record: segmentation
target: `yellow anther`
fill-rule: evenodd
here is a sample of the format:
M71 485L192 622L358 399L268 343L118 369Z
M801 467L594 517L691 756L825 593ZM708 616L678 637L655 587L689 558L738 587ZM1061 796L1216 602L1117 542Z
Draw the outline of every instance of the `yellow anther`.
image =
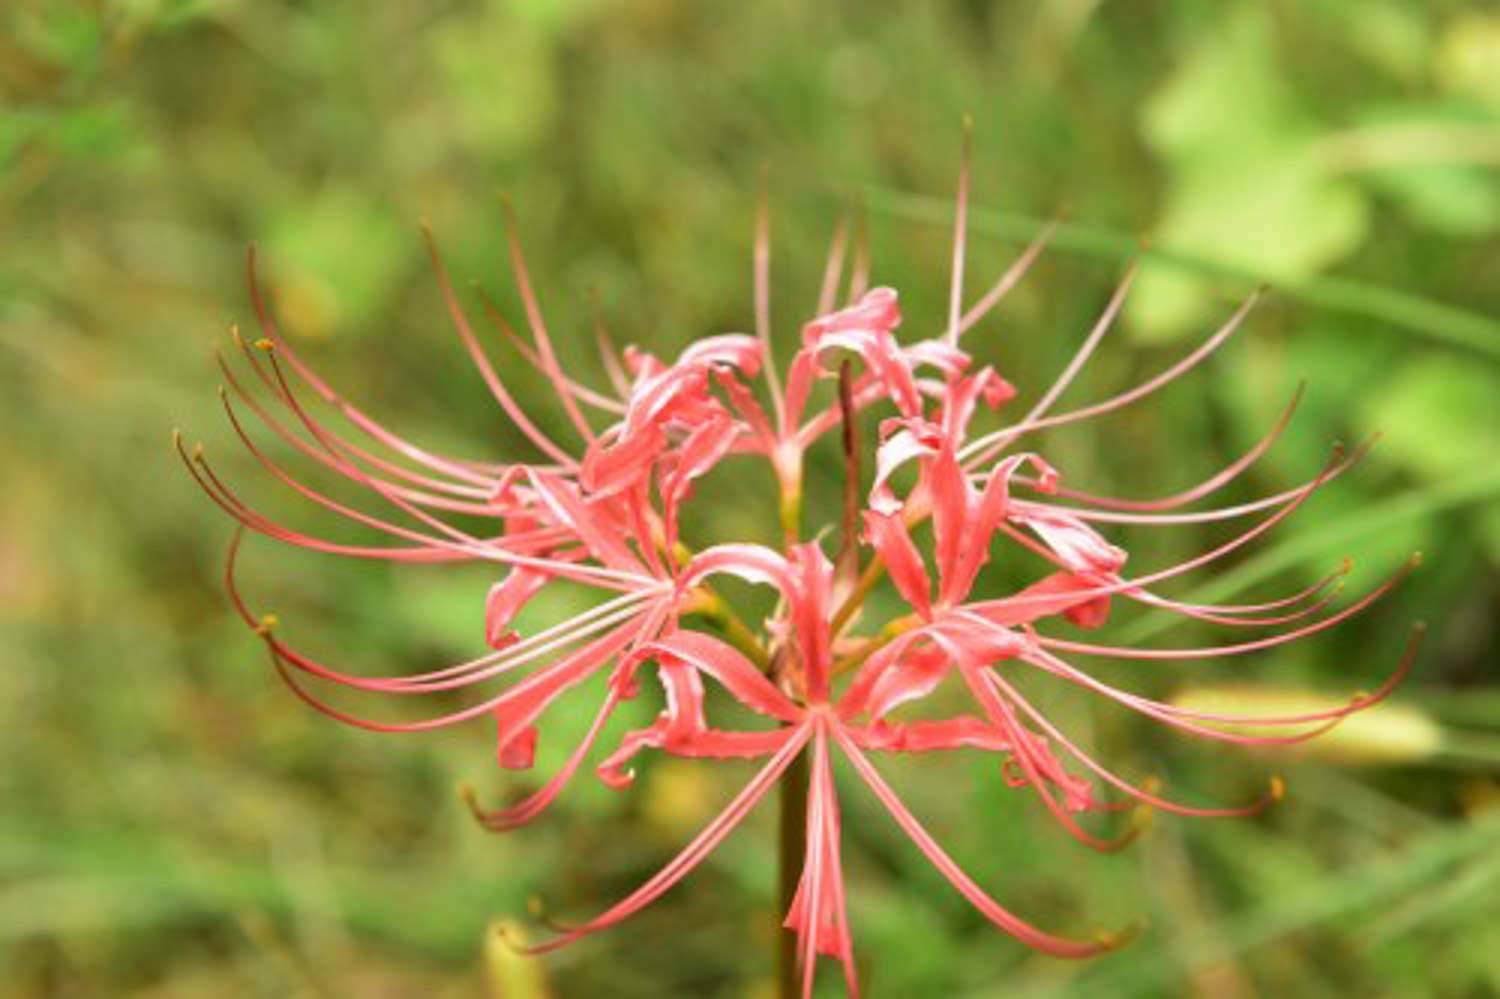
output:
M269 613L263 615L259 623L254 629L255 633L264 636L269 635L279 624L279 618L274 614Z
M1129 836L1133 839L1147 831L1153 825L1156 808L1148 802L1141 802L1133 809L1130 823L1131 827Z
M1270 780L1270 794L1273 801L1280 801L1284 798L1286 791L1286 786L1282 777L1278 775L1273 775Z
M272 352L275 348L275 343L268 338L262 338L256 340L254 346L259 349L266 352Z
M1147 918L1142 915L1120 930L1100 930L1095 932L1094 939L1101 945L1112 950L1118 949L1129 944L1143 932L1147 925Z

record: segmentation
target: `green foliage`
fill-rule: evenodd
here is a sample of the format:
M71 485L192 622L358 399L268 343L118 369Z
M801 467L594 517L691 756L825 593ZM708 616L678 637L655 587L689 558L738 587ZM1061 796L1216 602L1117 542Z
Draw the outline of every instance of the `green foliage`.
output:
M541 895L566 918L618 896L655 870L745 771L643 765L640 793L621 797L585 781L538 827L497 839L474 828L456 793L467 782L491 803L527 784L495 769L487 726L398 740L340 728L302 709L282 688L218 591L228 526L174 463L167 433L184 425L254 503L302 527L329 526L240 454L218 408L211 352L233 322L252 332L242 254L255 241L286 327L336 386L421 442L492 461L519 446L447 330L416 223L429 218L462 293L475 280L513 314L494 196L511 193L548 318L570 373L595 381L591 293L619 339L670 354L693 336L750 325L749 235L762 170L774 205L773 310L785 346L808 314L834 218L863 195L878 280L898 286L914 333L940 323L960 115L976 119L973 287L1066 205L1055 246L976 342L1030 398L1067 361L1130 257L1147 262L1122 335L1107 342L1069 397L1090 400L1171 364L1263 280L1277 287L1234 344L1191 380L1097 428L1058 431L1039 443L1080 489L1150 497L1197 482L1252 444L1303 379L1308 393L1290 433L1232 497L1284 490L1314 473L1334 440L1384 434L1374 452L1250 554L1172 591L1187 598L1261 598L1356 558L1355 590L1421 547L1427 567L1373 612L1296 649L1193 673L1112 668L1111 680L1160 696L1260 677L1333 695L1379 682L1417 616L1432 636L1402 699L1444 725L1452 758L1350 773L1324 763L1211 753L1040 683L1049 710L1127 775L1163 774L1185 798L1253 793L1270 767L1287 771L1290 802L1261 820L1212 824L1161 816L1139 849L1111 858L1081 857L1035 801L979 767L888 768L916 810L1004 901L1049 927L1079 932L1149 914L1151 929L1127 951L1085 967L1036 958L978 922L857 789L844 816L855 926L873 995L1491 994L1496 993L1496 581L1500 558L1500 73L1500 14L1459 0L898 5L460 0L448 4L206 0L16 1L0 6L0 512L0 976L11 995L481 995L486 927ZM639 921L545 963L558 995L758 995L769 985L770 815L761 815L698 875ZM414 671L479 649L485 574L338 564L259 543L246 548L247 587L319 655L373 672ZM766 482L731 474L706 480L690 530L775 531ZM1124 532L1136 565L1161 566L1224 535L1210 529ZM1123 616L1111 638L1165 644L1194 638L1150 614ZM554 766L590 715L575 702L542 739L538 762ZM539 383L517 385L548 429L569 432ZM836 488L815 466L808 490Z

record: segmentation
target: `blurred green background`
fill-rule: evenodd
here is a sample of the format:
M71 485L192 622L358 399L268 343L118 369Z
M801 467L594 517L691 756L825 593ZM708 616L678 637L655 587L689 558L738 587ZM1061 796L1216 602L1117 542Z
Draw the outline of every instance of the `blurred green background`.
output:
M845 850L857 949L874 996L1500 995L1500 680L1495 669L1500 513L1500 7L1438 0L1180 0L909 4L512 0L424 3L8 0L0 14L0 510L0 991L9 996L769 996L773 809L763 808L691 881L627 926L530 966L495 947L486 927L540 896L564 916L593 911L649 875L737 784L741 769L652 764L624 797L583 782L529 830L496 839L473 826L455 790L470 781L492 802L519 787L495 768L488 725L401 739L343 729L294 703L224 602L217 579L230 526L174 462L168 431L181 425L255 501L306 528L326 527L243 456L219 412L212 354L232 322L251 325L242 256L257 241L289 332L329 380L418 440L493 461L516 445L448 331L416 225L430 218L453 272L515 307L502 266L498 191L513 196L546 309L570 370L595 378L589 299L595 293L617 337L668 354L699 334L750 326L750 234L757 177L765 170L774 210L773 305L783 344L809 314L830 227L855 196L866 202L876 281L899 287L914 335L941 324L961 115L975 118L973 287L1003 267L1045 219L1066 208L1072 223L976 341L978 354L1033 394L1066 361L1145 234L1154 246L1123 323L1068 399L1099 399L1180 357L1261 280L1278 288L1231 347L1183 384L1103 424L1057 431L1039 443L1075 485L1098 492L1155 495L1193 483L1260 436L1301 378L1309 393L1289 436L1231 497L1284 489L1316 469L1330 442L1384 431L1382 446L1252 553L1172 591L1200 598L1268 594L1314 579L1350 553L1365 584L1421 548L1427 565L1395 595L1338 631L1258 658L1185 670L1100 666L1107 677L1162 696L1243 679L1274 691L1348 693L1386 675L1414 618L1432 625L1421 662L1391 714L1328 751L1273 760L1191 744L1063 690L1038 695L1127 774L1163 773L1184 796L1237 798L1282 771L1290 800L1257 820L1210 822L1163 817L1135 849L1101 859L1062 839L1037 803L971 759L885 768L944 841L1002 901L1050 928L1080 932L1146 915L1149 931L1125 952L1082 966L1032 955L965 908L865 795L846 780ZM370 669L411 671L479 649L485 573L336 563L255 541L246 552L247 585L309 649ZM724 535L766 532L761 478L705 483L701 502ZM1167 565L1223 531L1124 532L1137 565ZM1111 638L1163 643L1206 637L1122 613ZM549 728L539 762L554 764L567 741ZM559 723L578 728L587 697Z

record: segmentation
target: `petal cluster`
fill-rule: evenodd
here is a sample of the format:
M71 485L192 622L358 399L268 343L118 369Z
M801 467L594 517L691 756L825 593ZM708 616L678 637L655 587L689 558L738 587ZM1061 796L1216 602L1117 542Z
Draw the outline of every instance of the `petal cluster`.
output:
M769 245L763 215L756 246L756 333L709 335L670 360L600 341L607 388L583 386L563 369L510 221L510 267L525 316L523 336L491 302L482 303L497 330L555 395L560 422L528 414L504 379L433 251L435 270L459 340L500 409L534 452L516 461L443 455L397 433L326 383L279 331L249 263L260 336L235 339L242 363L222 361L224 407L234 430L266 472L307 501L374 534L360 545L290 527L247 502L198 450L177 444L190 474L244 530L327 554L395 562L491 562L496 580L474 615L488 652L416 675L389 677L317 660L285 640L277 620L253 610L237 578L238 531L225 578L235 608L266 644L276 671L302 701L339 721L379 731L416 731L488 719L501 768L532 769L548 711L563 697L598 691L593 723L559 769L527 796L495 810L473 807L484 825L503 830L534 820L586 767L611 788L629 789L641 754L760 761L757 773L662 872L612 907L535 948L547 951L627 918L677 885L743 820L793 766L807 767L805 856L784 925L797 936L805 993L810 995L819 955L839 960L850 993L858 991L841 855L841 797L832 761L839 756L919 851L986 918L1027 945L1064 957L1085 957L1120 943L1118 935L1075 940L1040 929L1005 908L965 873L888 785L876 760L961 749L993 754L1003 781L1034 794L1067 834L1092 849L1117 849L1140 828L1099 829L1093 817L1127 808L1158 808L1189 815L1249 815L1281 794L1278 782L1251 803L1205 806L1179 802L1102 764L1020 693L1018 673L1037 672L1198 738L1251 745L1299 742L1388 695L1413 662L1416 638L1387 682L1331 711L1263 718L1197 712L1102 682L1078 659L1207 659L1266 650L1330 628L1382 596L1397 579L1335 609L1343 569L1301 592L1252 604L1197 605L1167 596L1160 586L1219 562L1273 529L1360 456L1335 450L1319 475L1297 487L1250 503L1207 509L1198 504L1242 474L1275 443L1297 404L1246 454L1196 487L1153 501L1103 497L1077 490L1028 442L1041 430L1079 423L1135 403L1196 367L1244 323L1249 301L1196 349L1148 381L1099 402L1060 412L1055 406L1114 322L1130 285L1129 272L1068 366L1021 416L1008 411L1019 392L993 368L977 364L962 342L1024 274L1047 240L1046 232L968 308L962 300L966 169L957 214L952 295L946 328L930 338L898 339L904 319L896 289L871 285L861 251L845 284L846 228L836 233L820 300L784 370L774 364L768 302ZM778 548L731 538L683 538L681 517L698 481L726 463L767 462L786 541ZM1143 648L1077 641L1055 625L1100 629L1117 601L1135 602L1248 634L1208 648ZM1219 521L1247 524L1218 546L1175 564L1140 571L1104 533L1116 524L1165 527ZM814 449L831 450L842 427L849 500L836 559L824 550L826 519L802 508L802 469ZM595 593L586 611L528 631L519 626L537 595L563 584ZM715 586L726 574L771 591L775 610L765 621L745 621ZM1024 551L1047 568L1017 592L988 592L985 565ZM262 442L269 434L306 463L351 485L358 502L329 495L283 465ZM601 746L618 706L660 692L661 713L648 725ZM873 620L867 599L887 578L904 609L887 621ZM353 704L400 697L435 707L381 718ZM759 723L726 727L711 717L722 700L738 702ZM873 454L857 454L858 423L875 427Z

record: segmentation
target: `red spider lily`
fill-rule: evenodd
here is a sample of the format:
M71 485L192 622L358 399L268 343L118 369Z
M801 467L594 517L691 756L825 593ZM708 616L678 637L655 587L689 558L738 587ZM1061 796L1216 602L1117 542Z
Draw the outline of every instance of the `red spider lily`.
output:
M1337 709L1271 718L1197 712L1108 685L1069 661L1077 655L1167 661L1263 651L1332 627L1384 595L1401 575L1332 612L1344 569L1297 593L1253 604L1196 604L1168 597L1157 586L1217 562L1272 530L1361 455L1338 452L1304 485L1253 502L1207 510L1183 510L1235 480L1274 445L1298 403L1247 453L1199 485L1160 500L1124 500L1074 491L1039 453L1014 449L1027 435L1111 412L1141 399L1196 367L1243 324L1254 297L1198 348L1148 381L1101 402L1057 414L1052 409L1114 323L1133 279L1129 271L1065 371L1020 418L975 435L969 425L1013 400L1017 391L990 367L975 367L961 341L1022 277L1051 234L1046 231L969 309L963 308L967 159L960 178L949 312L941 335L903 344L898 292L869 285L868 258L860 244L841 304L848 229L836 231L817 307L783 376L773 364L769 303L769 237L764 203L756 222L754 334L703 338L672 361L600 343L611 390L587 388L563 372L507 211L510 259L531 342L486 300L494 324L551 387L578 442L571 447L553 438L519 406L472 326L433 248L432 259L456 332L498 405L541 458L507 465L438 454L392 431L323 382L277 330L250 266L251 292L263 337L252 345L235 335L258 392L223 359L225 412L251 454L277 479L311 502L392 539L379 545L352 545L284 526L245 502L196 450L177 445L192 476L243 528L318 552L401 562L489 561L501 572L482 606L487 654L420 674L387 679L313 660L284 641L273 617L253 613L236 583L237 534L225 578L235 608L266 643L277 671L300 699L340 721L378 731L419 731L488 716L498 726L497 757L503 768L530 769L546 710L597 674L608 674L594 720L561 769L532 794L500 810L474 810L486 826L504 830L535 819L582 769L620 703L641 696L641 673L654 665L665 706L652 725L628 733L594 768L607 785L629 787L632 759L647 748L683 757L763 760L761 770L661 872L601 915L535 948L546 951L623 920L669 890L703 860L794 765L809 767L803 866L784 924L797 935L803 993L810 996L818 955L839 958L850 993L858 991L840 856L840 809L831 760L839 753L916 846L987 919L1028 945L1062 957L1085 957L1119 944L1120 934L1079 942L1045 932L1007 911L956 865L883 779L872 756L968 749L997 754L1005 781L1032 790L1070 836L1095 849L1117 849L1140 828L1111 837L1085 827L1083 815L1142 806L1201 816L1250 815L1281 794L1279 781L1252 803L1211 807L1180 803L1118 775L1081 748L1021 694L1012 674L1028 667L1205 740L1260 745L1300 742L1387 696L1412 665L1418 636L1386 683ZM784 549L727 541L694 551L681 541L681 513L699 479L733 456L764 457L778 478ZM1103 626L1117 597L1222 626L1257 630L1257 637L1204 648L1138 648L1081 642L1044 633L1058 616L1089 630ZM834 428L843 426L847 481L843 549L836 563L801 533L802 471L807 451ZM1104 524L1165 526L1260 517L1228 541L1173 566L1127 574L1127 553L1099 533ZM356 486L381 512L350 505L304 483L263 450L241 417L244 408L298 454ZM419 720L385 721L355 713L326 697L329 685L364 695L469 695L463 704ZM1006 597L973 592L1000 535L1047 561L1050 573ZM538 593L564 580L599 590L590 609L526 636L515 631L516 617ZM712 583L726 573L775 590L778 608L759 634L729 608ZM706 680L768 723L765 727L725 729L708 721ZM885 574L910 610L870 632L859 619L867 597ZM861 496L856 426L860 413L878 407L884 412L869 490ZM948 716L913 718L902 708L925 702L948 680L965 692L971 708ZM843 360L837 402L812 404L835 356ZM339 428L315 415L322 408L339 413ZM862 572L856 538L871 555Z

